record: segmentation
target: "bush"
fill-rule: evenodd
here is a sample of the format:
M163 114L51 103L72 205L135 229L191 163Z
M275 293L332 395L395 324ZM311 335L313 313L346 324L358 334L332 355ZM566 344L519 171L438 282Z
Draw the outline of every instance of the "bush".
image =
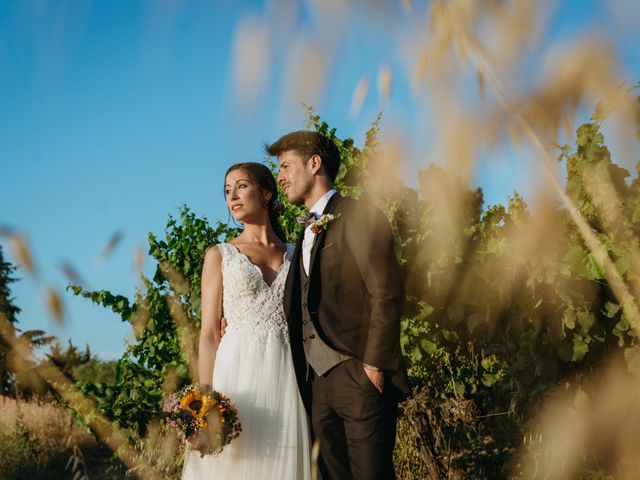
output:
M521 196L515 193L506 205L483 206L482 190L468 188L456 175L432 164L421 173L415 190L389 178L382 182L372 174L381 162L377 141L379 117L371 127L361 150L349 139L338 139L334 130L309 110L309 126L334 139L344 160L335 185L346 196L369 195L390 219L406 281L406 306L402 320L401 343L415 390L425 396L425 404L443 418L463 404L473 418L460 422L454 414L447 422L428 420L418 432L409 417L400 417L395 464L402 479L425 475L415 450L418 440L431 445L438 469L465 473L481 470L489 475L502 475L508 454L517 447L537 404L557 385L576 385L614 351L623 354L631 373L640 374L640 337L619 294L615 293L601 256L589 247L576 223L576 212L549 205L532 214ZM116 364L114 382L80 382L81 392L97 401L98 408L136 441L142 440L152 422L158 421L162 396L194 378L195 341L199 324L200 271L207 247L235 236L238 231L219 221L213 226L183 206L177 219L169 217L164 240L149 235L149 251L158 264L153 279L143 278L145 288L132 300L104 291L87 292L74 285L72 291L110 309L132 324L137 339ZM566 194L602 247L623 282L638 282L632 267L640 233L640 180L626 181L630 173L613 163L600 129L609 109L599 106L590 121L578 129L574 148L561 146L559 160L567 164ZM295 241L300 229L294 219L300 210L286 202L282 223L290 241Z

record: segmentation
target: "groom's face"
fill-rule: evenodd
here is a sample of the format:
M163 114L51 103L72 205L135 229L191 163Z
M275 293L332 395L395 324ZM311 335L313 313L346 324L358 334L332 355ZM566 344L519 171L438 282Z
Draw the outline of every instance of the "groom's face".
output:
M279 170L277 180L282 185L284 193L290 203L297 205L304 204L312 189L314 182L314 173L310 162L306 160L295 151L286 151L278 156Z

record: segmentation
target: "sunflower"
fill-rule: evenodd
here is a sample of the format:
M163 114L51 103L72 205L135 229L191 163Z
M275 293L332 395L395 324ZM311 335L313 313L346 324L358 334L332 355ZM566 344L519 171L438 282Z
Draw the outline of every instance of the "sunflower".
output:
M209 395L202 395L202 406L198 415L198 418L205 420L210 411L216 404L215 400Z
M180 402L182 407L187 411L193 415L194 417L199 418L202 414L204 404L203 400L203 396L196 390L191 390L182 398Z

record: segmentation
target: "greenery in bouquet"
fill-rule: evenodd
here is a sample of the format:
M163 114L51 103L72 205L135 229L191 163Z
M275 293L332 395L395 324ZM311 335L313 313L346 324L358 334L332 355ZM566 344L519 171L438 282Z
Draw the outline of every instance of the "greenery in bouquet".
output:
M191 449L199 452L202 456L210 454L218 454L234 439L238 437L242 429L237 410L228 397L212 389L194 384L191 384L170 395L164 403L163 409L167 423L176 434L181 443Z

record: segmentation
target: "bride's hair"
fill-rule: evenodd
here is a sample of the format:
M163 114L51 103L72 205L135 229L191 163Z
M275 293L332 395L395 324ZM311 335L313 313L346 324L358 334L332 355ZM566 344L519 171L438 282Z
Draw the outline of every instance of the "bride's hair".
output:
M225 174L225 179L230 172L237 170L241 170L247 174L252 182L259 187L262 191L272 193L271 197L266 205L262 205L267 209L271 226L277 236L284 242L286 242L286 236L279 220L281 214L282 204L278 197L277 186L275 178L269 168L260 163L254 162L243 162L232 165Z

